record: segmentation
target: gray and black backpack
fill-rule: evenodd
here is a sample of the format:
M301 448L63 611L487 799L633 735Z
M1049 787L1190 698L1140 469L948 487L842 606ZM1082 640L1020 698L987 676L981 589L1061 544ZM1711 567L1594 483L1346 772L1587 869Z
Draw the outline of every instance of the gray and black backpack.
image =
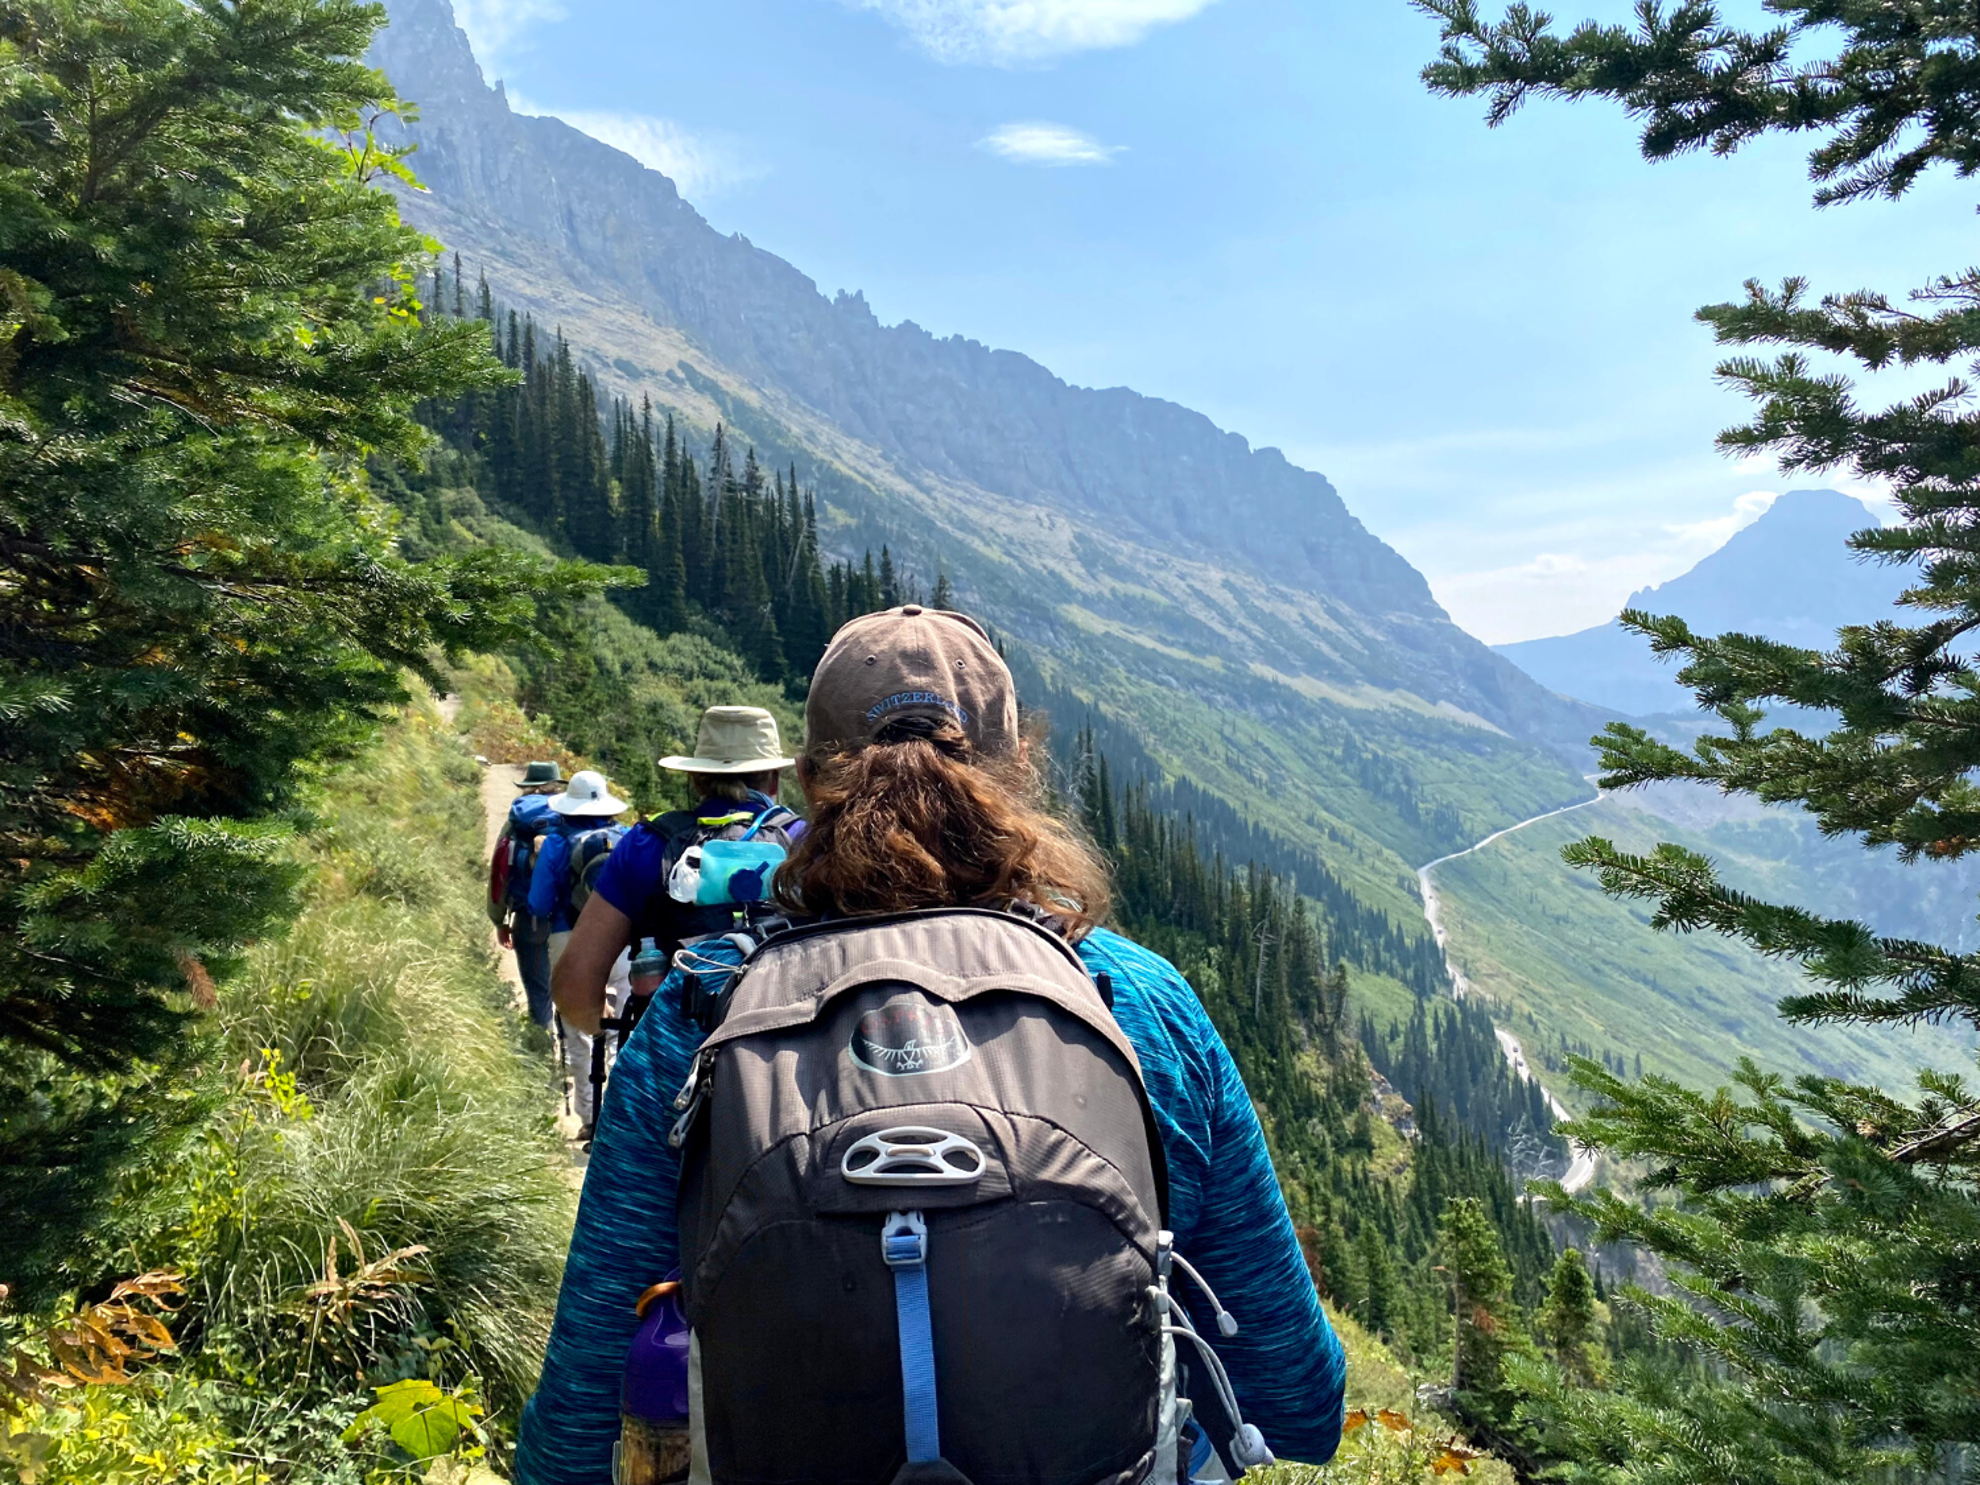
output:
M963 909L810 925L771 938L748 957L680 1095L673 1140L684 1152L678 1212L694 1398L692 1479L718 1485L1137 1485L1178 1479L1175 1347L1179 1310L1167 1300L1166 1166L1137 1059L1097 984L1063 937L1013 914Z

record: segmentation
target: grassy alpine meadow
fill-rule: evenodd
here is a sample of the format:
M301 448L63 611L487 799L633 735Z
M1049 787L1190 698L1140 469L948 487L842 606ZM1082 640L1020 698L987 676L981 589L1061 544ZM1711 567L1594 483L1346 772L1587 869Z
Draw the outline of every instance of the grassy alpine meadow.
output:
M211 1111L166 1175L122 1196L143 1218L128 1257L137 1292L76 1296L77 1315L52 1328L16 1320L10 1334L25 1361L13 1391L0 1388L0 1474L37 1482L372 1482L487 1477L533 1384L554 1304L576 1196L568 1154L552 1128L554 1093L547 1042L511 1005L486 949L479 767L431 705L415 704L387 728L381 743L323 783L306 846L305 907L289 929L251 949L244 971L222 983L199 1088Z
M1971 1066L1972 1037L1959 1028L1796 1027L1779 1019L1775 1002L1807 988L1796 969L1717 935L1659 933L1650 926L1650 905L1606 897L1597 881L1561 862L1561 848L1584 835L1598 834L1628 849L1650 850L1658 840L1676 840L1722 864L1730 878L1759 893L1788 893L1844 911L1879 910L1864 897L1905 870L1889 861L1880 872L1857 850L1855 871L1824 873L1831 857L1819 841L1792 841L1801 869L1781 864L1791 858L1771 836L1794 830L1799 822L1772 815L1736 822L1680 823L1653 813L1627 795L1536 825L1438 868L1435 877L1456 966L1492 1002L1557 1094L1574 1101L1560 1038L1578 1053L1670 1076L1693 1088L1724 1084L1743 1054L1799 1072L1838 1076L1903 1092L1921 1061L1954 1071ZM1912 918L1934 917L1957 930L1963 911L1946 900L1912 903Z

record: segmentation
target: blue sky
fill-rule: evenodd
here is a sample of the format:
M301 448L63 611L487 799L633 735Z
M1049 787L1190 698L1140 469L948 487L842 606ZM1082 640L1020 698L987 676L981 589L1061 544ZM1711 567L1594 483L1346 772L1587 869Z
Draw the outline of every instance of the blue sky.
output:
M1078 385L1122 385L1177 401L1330 477L1357 516L1416 563L1458 622L1493 643L1599 624L1635 589L1684 571L1786 487L1772 465L1724 461L1711 439L1742 407L1711 379L1715 348L1690 313L1758 278L1806 273L1819 288L1905 288L1965 265L1972 191L1936 178L1902 204L1813 210L1799 141L1770 141L1733 159L1641 163L1627 122L1613 107L1540 105L1489 132L1478 104L1429 98L1416 74L1435 49L1434 25L1394 0L454 0L486 68L527 111L558 114L667 171L713 223L784 256L830 291L862 289L879 316L1026 352ZM1626 4L1589 0L1586 13L1620 18Z

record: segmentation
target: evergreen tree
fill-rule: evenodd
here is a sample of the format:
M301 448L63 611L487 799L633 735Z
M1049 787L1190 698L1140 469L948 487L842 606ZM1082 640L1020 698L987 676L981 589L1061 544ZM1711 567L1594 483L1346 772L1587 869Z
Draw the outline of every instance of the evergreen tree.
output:
M666 416L664 449L660 469L661 494L658 515L659 543L656 563L649 571L649 589L654 598L650 608L655 627L664 634L676 631L685 623L687 608L687 572L684 541L689 499L683 488L680 451L673 415Z
M931 600L932 606L938 610L952 611L956 608L957 600L954 589L945 571L938 566L937 580Z
M843 599L842 569L835 563L828 581L820 557L815 496L807 492L803 505L801 547L798 559L793 623L790 628L791 657L801 673L807 658L822 655L843 617L840 612Z
M201 1109L179 1076L199 1048L200 1018L245 943L281 921L296 877L283 843L306 779L363 744L411 672L434 678L430 651L517 643L529 633L538 596L588 580L496 548L453 561L407 562L364 481L368 452L415 460L426 443L413 406L500 382L484 327L438 317L411 292L427 282L421 235L404 226L378 179L406 169L361 123L396 105L385 79L362 63L380 12L341 0L261 0L250 6L20 0L0 28L0 661L0 1258L13 1303L31 1307L104 1276L116 1226L145 1184L129 1167L172 1156L169 1131Z
M1359 1252L1365 1297L1357 1312L1364 1325L1377 1335L1390 1336L1396 1332L1397 1312L1397 1278L1391 1253L1392 1237L1383 1232L1378 1223L1369 1222L1362 1225Z
M1958 1469L1980 1440L1980 1095L1959 1079L1923 1072L1916 1101L1822 1077L1785 1081L1745 1063L1733 1090L1703 1096L1652 1075L1634 1084L1585 1059L1575 1076L1597 1100L1577 1136L1645 1167L1648 1187L1675 1195L1679 1209L1601 1194L1576 1203L1603 1242L1637 1242L1673 1264L1680 1296L1628 1295L1670 1337L1710 1360L1710 1373L1682 1387L1636 1373L1617 1397L1555 1389L1536 1406L1584 1460L1650 1478L1828 1481ZM1619 723L1600 737L1606 788L1682 778L1809 811L1828 835L1852 834L1921 864L1955 860L1980 847L1980 704L1968 638L1980 623L1980 427L1958 374L1880 410L1809 353L1848 358L1864 370L1958 368L1980 351L1980 269L1932 280L1902 302L1875 290L1814 296L1799 277L1699 311L1724 345L1742 348L1719 372L1759 405L1753 422L1720 435L1729 454L1771 453L1785 472L1845 469L1892 489L1902 520L1852 537L1858 553L1920 569L1902 604L1912 617L1842 630L1832 651L1693 632L1681 617L1625 614L1726 728L1683 752ZM1819 134L1809 161L1820 205L1901 197L1937 163L1965 178L1980 165L1980 12L1953 0L1767 0L1780 24L1760 32L1726 21L1710 0L1638 8L1633 24L1585 24L1564 35L1524 5L1489 23L1473 0L1416 0L1443 23L1444 54L1425 76L1443 94L1489 93L1494 124L1534 96L1615 98L1643 121L1642 153L1654 160L1706 145L1724 154L1773 131ZM1668 844L1640 857L1593 838L1566 852L1614 894L1651 900L1659 928L1717 931L1802 966L1814 985L1780 1007L1790 1019L1876 1026L1950 1018L1980 1025L1980 954L1880 937L1863 925L1758 900L1724 886L1710 861ZM1765 707L1791 705L1835 723L1825 733L1766 724Z
M1580 1253L1572 1247L1561 1252L1549 1281L1547 1297L1536 1324L1553 1359L1576 1384L1592 1388L1599 1378L1594 1354L1598 1343L1596 1286Z
M1452 1387L1461 1410L1490 1428L1509 1421L1511 1410L1506 1383L1506 1360L1524 1345L1524 1336L1512 1292L1512 1277L1494 1226L1477 1197L1452 1199L1445 1209L1440 1233L1445 1271L1451 1290L1453 1325Z

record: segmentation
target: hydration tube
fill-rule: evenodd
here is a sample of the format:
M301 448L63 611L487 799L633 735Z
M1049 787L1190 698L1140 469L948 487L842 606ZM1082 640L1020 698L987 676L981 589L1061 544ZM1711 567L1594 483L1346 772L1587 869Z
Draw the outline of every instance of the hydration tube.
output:
M1166 1318L1162 1333L1191 1343L1205 1362L1219 1400L1232 1421L1235 1431L1230 1443L1231 1456L1242 1471L1270 1466L1275 1460L1259 1429L1244 1420L1224 1363L1206 1338L1195 1328L1183 1306L1161 1286L1153 1291ZM1214 1307L1219 1333L1226 1339L1237 1335L1239 1325L1195 1268L1169 1248L1165 1255L1193 1281Z
M691 946L684 945L676 952L673 962L674 968L690 973L708 973L733 978L741 972L739 966L726 961L713 959L698 952Z
M1172 1261L1199 1289L1209 1301L1215 1312L1215 1319L1220 1335L1227 1339L1238 1335L1239 1327L1235 1318L1222 1304L1218 1297L1196 1269L1178 1253L1171 1249L1170 1256Z

